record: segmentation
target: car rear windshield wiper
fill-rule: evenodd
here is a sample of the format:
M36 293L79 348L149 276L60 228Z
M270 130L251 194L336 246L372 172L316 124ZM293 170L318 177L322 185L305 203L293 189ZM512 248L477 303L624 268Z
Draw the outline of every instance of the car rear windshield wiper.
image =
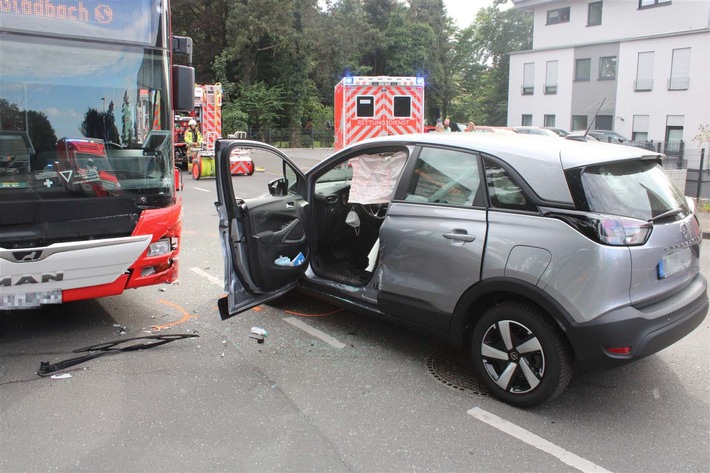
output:
M61 361L51 364L45 361L41 362L40 367L37 373L40 376L47 376L84 362L101 356L131 351L147 349L162 345L176 340L200 337L196 334L164 334L130 338L108 342L98 344L74 350L73 353L91 352L85 355ZM143 343L136 343L125 346L120 345L137 340L150 340L149 342Z
M648 220L649 223L653 223L659 220L677 215L683 212L683 208L674 208L655 216Z

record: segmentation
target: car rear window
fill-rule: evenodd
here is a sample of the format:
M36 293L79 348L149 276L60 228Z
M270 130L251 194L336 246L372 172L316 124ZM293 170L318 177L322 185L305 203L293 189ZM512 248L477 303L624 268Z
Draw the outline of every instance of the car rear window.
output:
M655 161L637 161L605 163L571 171L568 175L570 186L578 208L594 212L635 218L647 221L657 216L674 209L682 209L684 213L688 212L687 204L683 195L666 175L660 165Z

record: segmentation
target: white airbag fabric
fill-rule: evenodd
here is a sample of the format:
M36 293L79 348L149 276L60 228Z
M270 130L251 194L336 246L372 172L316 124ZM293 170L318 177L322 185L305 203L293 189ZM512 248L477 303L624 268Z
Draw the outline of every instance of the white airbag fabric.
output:
M381 204L388 203L392 200L396 185L407 159L407 152L399 151L390 156L372 155L362 155L349 160L353 170L353 175L348 202L353 203L366 204Z

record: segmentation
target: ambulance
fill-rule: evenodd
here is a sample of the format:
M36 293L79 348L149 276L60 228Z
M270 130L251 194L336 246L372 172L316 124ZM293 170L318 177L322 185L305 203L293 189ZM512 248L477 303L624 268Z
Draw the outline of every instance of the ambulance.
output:
M374 137L424 132L424 96L425 82L423 77L359 76L346 76L334 87L334 116L335 150L340 149L350 144Z

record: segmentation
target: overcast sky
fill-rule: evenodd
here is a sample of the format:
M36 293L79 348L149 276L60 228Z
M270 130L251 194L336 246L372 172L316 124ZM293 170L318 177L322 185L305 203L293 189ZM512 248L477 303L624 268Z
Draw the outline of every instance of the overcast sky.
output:
M456 24L460 28L464 28L471 25L479 9L493 5L493 0L443 0L446 9L449 16L453 18Z

